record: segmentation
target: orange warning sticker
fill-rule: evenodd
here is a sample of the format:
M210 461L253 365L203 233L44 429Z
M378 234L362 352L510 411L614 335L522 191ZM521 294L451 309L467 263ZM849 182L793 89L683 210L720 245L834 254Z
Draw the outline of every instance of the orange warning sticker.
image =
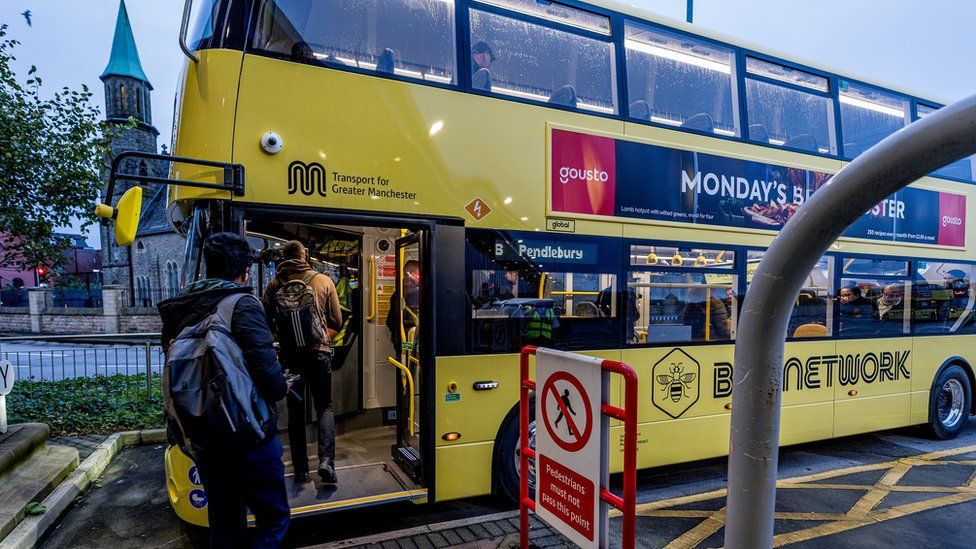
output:
M477 221L479 221L488 215L492 210L481 198L476 198L465 206L465 210Z

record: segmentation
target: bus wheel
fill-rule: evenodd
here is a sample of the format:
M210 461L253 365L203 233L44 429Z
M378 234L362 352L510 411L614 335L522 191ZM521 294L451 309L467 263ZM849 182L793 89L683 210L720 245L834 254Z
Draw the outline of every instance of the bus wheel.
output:
M515 406L508 415L496 441L495 447L494 464L496 479L499 494L511 503L517 504L519 500L520 484L520 455L519 406ZM535 450L535 433L536 425L534 415L534 396L530 401L529 447ZM535 488L536 468L534 460L529 460L529 496L534 499Z
M971 407L972 400L970 383L967 375L961 367L953 365L945 369L939 376L931 389L929 422L931 431L937 438L945 440L956 438L966 425Z

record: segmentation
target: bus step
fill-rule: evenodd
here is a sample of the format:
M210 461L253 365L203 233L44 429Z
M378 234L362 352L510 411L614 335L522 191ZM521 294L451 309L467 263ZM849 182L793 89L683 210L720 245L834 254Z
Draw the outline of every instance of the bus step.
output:
M415 448L408 446L392 446L394 460L400 467L414 482L422 483L422 463L420 454Z

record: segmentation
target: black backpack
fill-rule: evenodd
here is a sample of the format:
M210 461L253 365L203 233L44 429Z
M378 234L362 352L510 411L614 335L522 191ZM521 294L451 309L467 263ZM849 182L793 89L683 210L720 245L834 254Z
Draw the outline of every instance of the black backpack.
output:
M256 390L244 360L243 353L231 334L231 320L235 306L241 298L256 299L249 294L239 293L222 298L214 312L197 324L184 328L167 350L163 376L163 398L169 424L176 429L176 440L188 455L193 455L193 448L254 448L264 441L267 424L274 419L273 411Z
M274 295L275 319L279 342L283 348L298 349L316 349L322 344L330 344L326 321L318 306L315 293L309 284L315 276L321 274L311 270L301 278L288 281L282 281L282 285Z

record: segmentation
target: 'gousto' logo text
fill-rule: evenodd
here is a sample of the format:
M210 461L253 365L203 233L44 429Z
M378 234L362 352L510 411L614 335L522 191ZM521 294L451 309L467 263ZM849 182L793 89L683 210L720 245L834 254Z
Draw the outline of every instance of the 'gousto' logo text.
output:
M609 181L609 173L605 171L596 169L583 169L564 166L559 169L559 179L562 184L567 184L572 180L586 183L593 182L605 183Z

